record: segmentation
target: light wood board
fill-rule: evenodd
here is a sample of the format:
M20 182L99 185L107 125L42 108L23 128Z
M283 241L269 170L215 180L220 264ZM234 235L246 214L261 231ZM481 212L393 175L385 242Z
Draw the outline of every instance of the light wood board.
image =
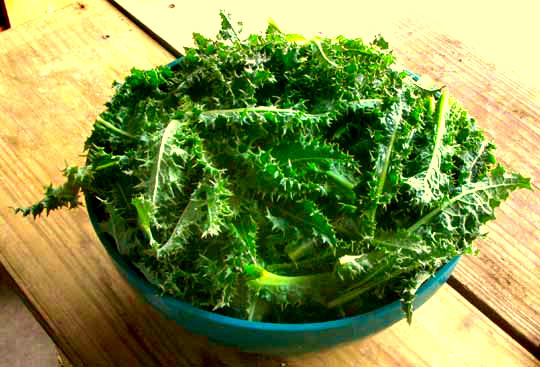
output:
M12 27L17 27L26 22L46 16L56 10L77 2L73 0L23 0L25 1L17 0L4 0L11 28Z

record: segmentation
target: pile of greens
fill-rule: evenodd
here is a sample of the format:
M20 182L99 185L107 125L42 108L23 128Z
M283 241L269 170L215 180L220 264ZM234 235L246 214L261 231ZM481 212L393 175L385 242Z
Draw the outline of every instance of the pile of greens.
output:
M399 298L410 322L414 294L422 283L456 255L475 253L473 241L483 234L482 225L494 217L494 210L514 189L531 187L528 179L506 171L494 161L493 147L461 106L444 90L425 90L395 65L395 58L382 37L369 44L345 37L305 39L297 34L285 34L270 22L265 34L240 37L226 15L221 14L222 27L215 41L194 33L195 44L174 67L163 66L147 71L134 69L124 82L115 84L116 92L94 124L91 136L86 140L87 165L65 168L66 182L57 187L47 186L43 200L16 211L35 216L58 208L79 206L81 192L100 201L100 228L115 240L119 253L127 258L160 290L196 306L240 318L278 322L324 321L365 312Z

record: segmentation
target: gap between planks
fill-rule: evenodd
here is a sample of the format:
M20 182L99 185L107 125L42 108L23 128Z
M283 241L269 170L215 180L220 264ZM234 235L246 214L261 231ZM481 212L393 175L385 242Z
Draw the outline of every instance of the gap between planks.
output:
M162 47L170 53L175 57L178 58L182 56L181 52L156 33L128 11L117 2L113 0L108 0L117 10L136 25Z
M498 312L491 306L477 295L468 287L454 276L453 275L448 279L448 284L483 314L512 338L535 357L540 360L540 346L534 344L527 336L508 321Z

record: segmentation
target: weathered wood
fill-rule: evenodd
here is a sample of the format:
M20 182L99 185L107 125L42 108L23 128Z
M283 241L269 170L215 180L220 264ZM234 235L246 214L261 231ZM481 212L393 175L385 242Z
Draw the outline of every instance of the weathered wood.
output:
M146 68L169 61L171 56L105 2L98 0L84 1L85 7L75 6L57 12L42 20L0 33L0 99L10 102L0 104L2 123L0 137L0 260L14 279L29 305L56 343L74 366L296 366L410 365L415 366L446 365L533 366L539 364L535 358L448 286L444 286L427 304L417 311L411 327L402 322L366 340L319 353L293 358L275 358L246 354L217 346L209 346L205 338L188 333L173 322L167 320L139 298L120 276L94 234L84 208L60 212L37 220L15 216L8 207L27 204L41 197L43 183L60 181L65 158L72 164L82 163L81 147L91 128L92 122L112 93L111 81L123 78L132 66Z
M357 4L356 12L352 4L334 3L332 9L312 9L296 24L297 28L285 30L296 33L306 32L313 34L318 30L329 32L341 31L368 39L375 33L382 33L394 49L400 63L414 72L428 76L448 86L450 90L478 120L479 124L498 147L497 155L500 162L510 169L534 178L538 184L540 177L540 94L538 90L523 86L497 70L496 65L485 62L465 45L467 40L475 40L475 32L461 32L462 42L421 25L422 16L437 14L409 5L406 14L412 17L404 19L397 9L383 10L385 4L373 5ZM497 211L497 220L487 226L490 233L486 240L478 241L480 256L465 258L455 272L455 282L470 295L471 301L485 305L493 319L504 319L504 328L530 350L540 354L540 192L521 191L513 194L510 200ZM158 36L181 52L184 46L192 46L191 31L196 31L212 37L220 26L216 19L219 9L217 4L212 7L202 3L189 9L180 6L170 7L170 2L162 0L150 4L141 0L114 0L124 9L155 32ZM249 29L259 32L263 30L266 13L233 2L229 7L236 19L246 20ZM336 9L348 8L353 13L361 14L367 12L373 17L354 22L348 17L322 24L313 20L322 18L328 10L327 18L331 20ZM275 16L280 6L266 5L265 10ZM282 14L275 20L290 24L289 16ZM488 23L477 18L477 25L467 25L471 29ZM501 52L498 59L505 62L507 55ZM301 2L295 5L302 8Z
M98 1L85 2L86 6L75 5L57 12L38 21L12 28L0 34L0 109L1 113L0 144L0 206L2 210L0 217L0 258L34 308L34 315L40 315L53 339L77 365L84 365L78 351L108 355L99 348L121 351L127 347L136 350L136 341L118 349L117 345L124 345L121 337L113 339L114 321L107 327L105 319L107 312L100 312L99 300L107 298L89 291L87 297L79 298L90 283L78 282L78 278L102 278L105 282L99 287L107 287L107 277L119 277L112 267L99 270L99 264L108 260L103 252L85 251L85 247L96 247L90 236L90 227L80 227L78 220L87 220L85 215L57 219L52 227L38 225L31 230L10 222L14 218L10 206L35 200L44 183L59 181L65 157L72 163L82 163L82 145L91 128L92 121L112 94L112 80L123 78L131 67L147 68L169 61L171 56L107 3ZM69 253L79 253L81 265L69 260ZM101 332L110 336L107 345L99 342ZM107 357L103 357L99 365L121 365L108 363ZM87 267L96 262L98 266L94 271ZM86 262L88 256L95 260ZM29 246L20 245L22 240ZM126 362L131 361L128 353Z
M371 339L346 346L331 351L306 356L288 361L290 367L311 366L441 366L449 365L462 366L506 366L516 362L509 359L501 360L497 356L482 352L490 350L497 355L500 351L497 340L506 339L506 334L498 328L493 329L487 325L494 325L455 291L445 285L443 290L439 292L416 312L412 326L402 321L376 335ZM447 315L442 324L438 320L443 315ZM482 330L487 328L493 330L485 334ZM506 348L512 348L510 344L503 342ZM403 341L395 345L398 338ZM459 351L453 348L459 345ZM424 335L419 340L418 335Z
M73 0L27 0L23 1L17 0L4 0L11 27L17 27L24 23L47 15L56 10L76 2Z

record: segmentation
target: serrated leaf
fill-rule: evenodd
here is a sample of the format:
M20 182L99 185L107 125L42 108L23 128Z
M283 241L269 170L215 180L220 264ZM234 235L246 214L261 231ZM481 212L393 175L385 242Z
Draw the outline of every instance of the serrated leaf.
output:
M433 148L430 152L427 167L419 172L413 177L407 178L406 183L414 193L415 197L421 205L428 205L443 198L447 189L449 183L449 179L447 175L441 171L441 164L444 154L449 154L444 151L449 149L443 144L443 139L446 132L446 125L447 103L448 95L445 89L439 99L437 109L437 117L435 120L436 126L434 130L436 132L434 142L429 146Z

